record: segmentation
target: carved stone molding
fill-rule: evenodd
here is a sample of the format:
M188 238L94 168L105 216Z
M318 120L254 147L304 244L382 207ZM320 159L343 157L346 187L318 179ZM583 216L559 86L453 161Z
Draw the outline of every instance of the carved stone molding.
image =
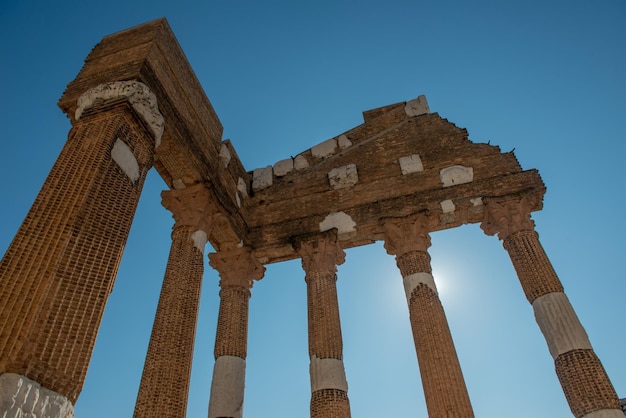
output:
M517 199L513 199L504 201L498 201L487 198L483 199L484 209L484 219L481 225L481 229L488 235L493 235L498 234L498 238L503 241L513 233L521 231L534 231L534 221L530 220L530 215L532 208L537 206L537 200L542 198L538 195L530 194Z
M79 120L85 110L94 106L98 100L102 101L121 98L125 98L150 129L155 139L155 148L159 146L164 129L164 119L158 108L156 97L145 84L137 81L129 80L131 81L119 81L102 84L88 90L79 97L75 114L75 119Z
M247 247L242 247L231 250L218 252L209 254L210 266L217 270L221 278L220 285L222 288L226 286L238 286L250 289L253 284L253 280L262 280L266 269L258 260L254 255L251 248Z
M162 205L171 212L175 222L174 228L184 226L188 226L205 232L209 236L214 223L221 214L217 205L215 198L209 189L203 184L200 183L183 189L177 190L166 190L161 193L162 201Z
M337 272L337 266L341 264L345 261L345 253L339 245L336 230L332 230L314 239L299 241L297 245L297 250L301 256L302 266L306 273L315 271L320 272L328 272L333 274Z
M426 252L431 245L431 241L429 233L429 228L431 220L430 216L424 212L411 217L396 219L387 219L383 220L383 227L385 234L385 239L384 246L388 254L393 255L400 256L407 253L417 251Z

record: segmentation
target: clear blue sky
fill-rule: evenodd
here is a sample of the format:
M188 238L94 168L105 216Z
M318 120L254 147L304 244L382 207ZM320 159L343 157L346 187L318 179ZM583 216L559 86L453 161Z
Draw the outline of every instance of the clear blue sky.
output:
M56 105L67 83L76 76L88 52L103 36L160 17L166 17L225 127L224 139L230 138L248 171L274 163L361 124L361 111L426 95L432 111L469 131L470 139L514 149L523 169L538 168L547 187L543 211L533 215L541 240L620 397L626 397L626 334L624 330L626 286L625 160L626 156L626 4L623 0L494 2L352 1L187 2L155 1L3 1L0 7L0 98L1 144L0 251L5 250L27 212L66 139L70 124ZM478 418L571 418L554 370L553 362L504 249L495 237L486 237L476 224L432 234L432 265L474 407ZM349 394L353 417L427 417L400 274L380 244L347 251L346 263L339 268L338 287ZM164 184L153 170L146 184L113 293L108 303L84 389L76 405L76 418L131 417L170 243L171 216L159 203ZM250 308L245 417L308 417L309 395L305 276L298 261L268 266L265 278L254 285ZM188 417L206 417L218 307L218 276L206 263Z

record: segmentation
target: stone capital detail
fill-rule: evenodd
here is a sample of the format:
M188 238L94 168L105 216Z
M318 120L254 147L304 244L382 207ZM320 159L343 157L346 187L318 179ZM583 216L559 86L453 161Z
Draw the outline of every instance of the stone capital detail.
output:
M159 146L164 129L164 119L158 108L156 96L150 90L146 85L138 81L130 80L105 83L88 90L79 97L75 114L75 119L79 120L85 110L94 106L97 101L101 101L121 98L125 98L149 128L155 139L155 148Z
M211 192L204 184L199 183L181 190L166 190L161 193L162 201L162 205L171 212L175 222L174 228L185 226L191 227L209 234L216 218L221 214L216 203L215 198Z
M536 195L527 195L519 199L503 201L497 201L489 198L484 199L484 218L480 228L488 235L493 235L498 234L498 238L503 241L512 234L521 231L534 231L534 223L530 218L531 209L537 206L537 200L542 198Z
M318 238L305 241L300 241L297 249L301 257L302 266L306 273L315 271L322 272L329 272L333 274L337 272L337 266L341 264L345 261L345 253L338 243L336 230L332 230Z
M262 279L265 272L265 268L254 255L250 247L242 247L231 250L218 252L209 254L210 266L217 270L221 278L220 285L222 288L226 286L238 286L250 289L253 284L253 280L258 280Z
M430 218L427 213L421 213L417 215L398 219L387 219L383 221L383 227L385 235L385 239L384 246L388 254L398 256L415 251L426 252L431 244L429 232Z

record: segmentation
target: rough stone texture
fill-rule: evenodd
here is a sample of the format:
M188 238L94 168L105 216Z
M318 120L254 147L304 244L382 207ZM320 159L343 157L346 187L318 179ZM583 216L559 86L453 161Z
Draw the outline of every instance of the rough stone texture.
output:
M356 224L349 215L343 212L334 212L327 215L319 225L320 232L324 232L333 229L337 229L338 239L343 240L350 238L356 234Z
M418 154L414 154L408 156L400 157L398 161L399 162L402 174L403 175L419 172L424 170L422 162Z
M425 96L421 95L415 99L407 102L404 108L405 112L408 116L418 116L424 114L431 113Z
M333 138L323 142L311 148L311 152L313 157L320 158L326 158L330 156L336 152L338 145L337 140Z
M289 158L289 159L282 160L278 162L274 165L274 175L281 177L293 171L294 167L294 163L293 159Z
M341 360L329 358L317 358L317 356L313 355L310 360L310 370L311 388L312 392L323 389L339 389L347 392L348 388L343 361Z
M258 191L267 188L273 184L273 171L272 166L268 166L264 168L258 168L253 171L253 179L252 188L254 191Z
M245 373L246 363L244 359L234 356L226 356L217 357L214 367L210 398L208 418L221 418L225 417L234 418L241 418L243 413L245 378Z
M443 187L449 187L461 184L469 183L473 181L473 168L458 165L454 166L445 168L440 171L440 177Z
M38 383L21 375L10 373L5 373L0 375L0 416L3 418L72 418L74 414L74 409L72 403L65 397L61 395L43 387Z
M345 188L353 186L358 183L358 174L357 169L355 164L350 164L345 166L332 169L328 174L329 183L331 187L336 190Z

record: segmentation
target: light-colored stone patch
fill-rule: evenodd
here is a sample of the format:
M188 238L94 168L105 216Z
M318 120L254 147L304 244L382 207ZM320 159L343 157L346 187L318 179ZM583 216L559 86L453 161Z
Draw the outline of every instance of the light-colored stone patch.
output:
M328 214L324 220L319 224L320 228L320 232L324 232L336 228L339 240L347 239L353 236L357 233L356 228L356 224L349 215L344 212L333 212Z
M418 154L414 154L408 156L400 157L398 161L401 169L402 175L405 175L417 172L421 172L424 170L422 162Z
M355 164L351 164L333 169L328 173L328 177L330 185L333 189L340 189L353 186L358 182L358 176L357 169Z
M274 164L274 175L280 177L285 175L293 171L294 169L294 160L290 158L288 159L282 160Z
M239 177L238 179L237 188L242 197L246 198L249 196L248 193L247 186L245 181L243 178Z
M575 349L591 349L592 347L587 335L567 297L563 292L552 292L535 299L532 304L536 320L546 340L550 352L555 360L559 355Z
M229 148L225 145L227 144L222 144L219 155L220 161L221 159L222 164L225 168L228 167L232 157Z
M268 166L264 168L258 168L253 171L253 178L252 189L256 191L264 189L271 186L273 183L273 175L272 166Z
M412 293L420 284L425 284L436 293L438 293L432 274L424 272L417 272L403 277L403 283L407 300L409 304Z
M440 170L440 177L443 187L448 187L460 184L468 183L473 181L473 168L458 165L454 165Z
M75 119L79 120L86 109L93 107L98 100L105 100L114 99L122 97L126 98L140 118L145 122L155 138L155 148L159 146L164 129L164 119L158 108L156 97L145 84L137 81L118 81L99 85L87 91L80 96L77 102L77 108L75 112Z
M245 371L246 365L245 360L235 356L221 356L217 358L214 366L210 397L208 418L229 417L242 418L243 409L245 380Z
M484 206L483 205L482 197L477 197L479 198L474 198L470 199L470 201L474 207L480 206Z
M235 195L235 199L238 207L241 208L242 204L241 198L238 191L237 193L236 191Z
M341 134L337 139L337 143L340 149L345 149L353 145L352 144L352 143L348 137L344 134Z
M112 158L129 178L133 182L137 181L140 176L140 171L138 163L132 151L125 142L118 138L115 143L111 151L111 156Z
M328 358L317 358L314 354L310 359L310 369L311 391L314 392L323 389L339 389L347 392L348 388L343 361L338 359Z
M405 113L411 117L430 113L430 111L425 95L421 95L415 99L407 102L405 106Z
M305 156L303 155L298 155L294 160L294 167L296 170L300 170L309 167L309 163Z
M442 209L443 213L452 213L454 212L456 208L452 200L446 200L439 203Z
M311 150L313 157L322 158L326 158L332 155L336 152L337 146L337 142L334 138L323 142L311 148Z
M592 412L583 416L582 418L624 418L625 414L621 410L615 409L602 409L604 410L600 410Z
M186 186L183 180L183 179L180 178L178 179L173 180L172 185L175 190L181 190L186 188Z
M5 373L0 375L0 413L2 418L72 418L74 415L74 408L71 402L65 397L55 392L45 388L36 382L18 374L10 373Z
M207 234L205 231L199 229L199 230L195 231L191 236L191 240L194 242L194 246L201 252L203 253L204 251L205 245L208 239Z

